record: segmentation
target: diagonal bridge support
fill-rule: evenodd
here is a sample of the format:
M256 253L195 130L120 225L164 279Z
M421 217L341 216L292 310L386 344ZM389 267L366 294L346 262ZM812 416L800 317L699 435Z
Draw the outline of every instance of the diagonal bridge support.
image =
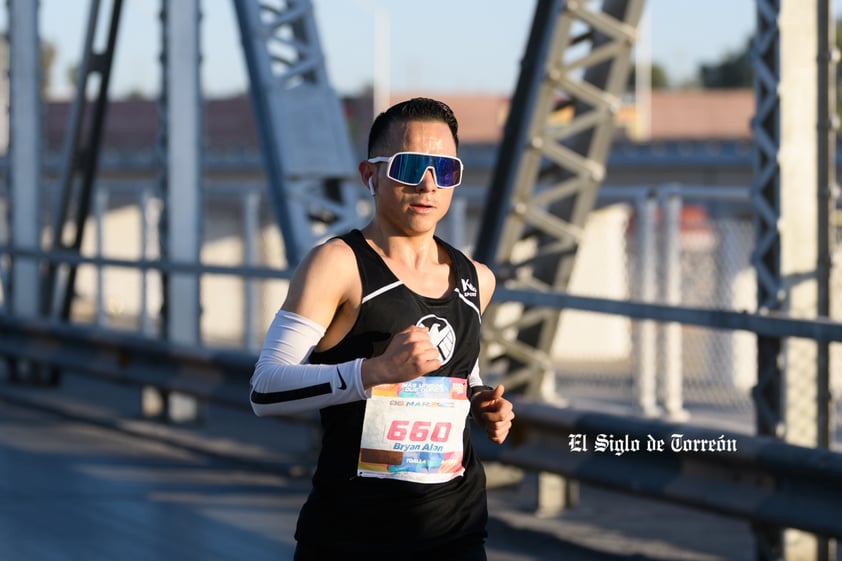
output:
M586 219L594 207L614 133L616 116L627 82L631 61L631 55L644 5L644 0L607 0L603 3L586 1L540 0L537 4L523 64L498 156L489 201L484 213L476 247L476 259L488 263L507 287L540 290L562 290L567 289ZM503 312L499 303L489 308L484 326L486 370L494 371L504 362L506 373L500 381L508 387L535 396L550 396L554 377L549 353L559 324L560 311L556 309L530 308Z

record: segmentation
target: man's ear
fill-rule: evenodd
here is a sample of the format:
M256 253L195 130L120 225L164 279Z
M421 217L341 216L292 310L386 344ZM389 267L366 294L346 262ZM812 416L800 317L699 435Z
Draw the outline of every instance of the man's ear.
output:
M358 169L360 176L363 181L367 186L371 195L373 196L376 194L373 183L373 166L368 162L364 160L359 164Z

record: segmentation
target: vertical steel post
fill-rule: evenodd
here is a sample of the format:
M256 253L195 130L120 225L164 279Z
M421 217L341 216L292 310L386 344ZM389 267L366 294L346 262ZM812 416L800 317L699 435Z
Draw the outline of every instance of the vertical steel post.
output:
M161 42L161 51L159 58L161 65L161 85L157 104L158 114L158 130L155 141L155 152L160 171L157 179L156 190L161 212L153 218L149 213L144 212L144 221L151 228L157 227L159 260L167 263L169 252L168 244L169 234L167 221L164 217L168 198L169 160L168 148L169 140L168 128L169 124L168 93L169 88L168 9L168 0L161 0L160 18ZM150 417L161 417L165 415L168 399L159 388L152 386L144 386L141 391L141 410L143 415ZM159 337L166 339L169 331L168 319L170 314L168 309L169 273L161 270L160 276L161 284L160 291L162 295L159 316Z
M246 266L256 266L258 261L258 243L260 236L260 209L261 197L258 191L251 189L243 196L242 219L243 225L244 260ZM245 348L252 350L259 350L259 344L255 336L256 327L254 319L258 317L257 302L257 281L250 277L244 280L245 286L244 308L245 308L243 341Z
M26 0L9 0L10 70L10 174L11 240L13 248L37 252L40 248L41 226L40 208L41 204L41 117L42 113L40 49L38 26L38 2ZM39 291L33 288L39 286L39 262L33 257L14 256L11 261L10 288L10 309L13 314L29 318L38 315L41 304Z
M831 314L831 280L834 237L830 224L838 192L835 173L836 137L838 131L836 69L839 62L839 52L836 46L835 19L831 15L830 0L817 0L817 53L818 94L817 101L818 112L817 125L817 253L816 257L817 283L817 295L816 314L820 317L829 318ZM816 374L817 386L816 394L817 406L816 423L817 447L829 449L832 443L835 424L833 417L833 401L831 387L830 346L827 340L817 340ZM818 561L832 561L836 559L836 540L818 539Z
M754 214L755 248L751 257L757 275L757 305L759 313L781 310L783 295L780 260L780 242L778 228L780 216L780 172L778 162L778 151L781 143L778 89L780 80L779 2L775 0L756 0L756 30L753 47L755 104L756 112L752 120L752 130L755 141L754 176L751 192ZM776 337L757 336L757 383L752 391L755 408L757 434L763 436L783 437L782 368L782 340ZM782 529L773 526L754 524L757 561L776 561L782 558L784 546Z
M167 242L167 253L170 260L183 263L200 263L202 209L201 122L202 103L199 85L199 0L168 2L165 28L167 47L167 129L168 133L167 156L167 198L165 209L168 235ZM169 275L166 298L168 340L187 345L196 345L201 343L200 314L200 276L193 272L184 273L176 272ZM199 416L199 405L195 398L174 393L169 396L169 417L176 421L193 421Z
M676 306L681 304L681 276L682 262L681 239L681 212L683 203L680 191L675 187L667 187L659 196L662 213L661 259L664 269L662 296L663 303ZM666 413L671 421L686 421L689 413L683 408L683 366L682 325L676 322L668 322L661 326L663 341L663 402Z
M41 83L40 46L38 26L38 3L26 0L10 0L8 4L9 30L10 95L9 108L9 180L10 246L15 249L35 251L40 250L41 224L41 136ZM40 282L40 264L34 257L11 256L8 285L9 293L3 296L9 300L8 306L11 313L23 317L38 316L42 303L41 295L36 288ZM10 378L15 380L23 375L36 374L27 370L30 364L9 359Z
M201 187L202 183L200 139L201 121L201 98L199 88L199 0L185 0L167 3L166 31L167 35L167 89L168 107L167 184L166 219L168 232L168 258L174 262L199 263L201 220ZM197 344L200 340L199 317L199 277L192 273L171 273L167 295L168 321L168 338L173 341L188 344Z
M139 202L141 216L140 227L141 248L140 253L143 260L150 261L158 257L158 239L155 233L160 219L160 200L154 196L150 187L144 187L140 195ZM154 325L151 317L150 302L153 289L150 285L150 280L154 275L147 267L141 271L140 315L139 327L142 334L149 337L153 337L155 333Z
M753 258L758 278L758 308L762 311L781 311L793 315L812 316L816 314L819 291L816 265L819 261L817 242L818 224L818 200L816 196L804 196L804 185L819 185L817 167L804 162L818 162L818 57L817 43L803 38L818 36L819 4L792 0L757 0L758 27L755 39L755 83L757 114L752 124L755 140L756 165L752 196L755 208L757 245ZM778 338L758 337L758 385L754 393L759 434L774 436L799 445L813 447L820 442L817 427L820 377L817 368L819 362L817 341L791 338L783 342ZM792 530L783 533L777 528L757 527L758 557L762 559L813 560L826 557L826 549L815 536Z
M657 295L656 268L656 229L657 200L650 192L645 197L638 199L635 225L637 253L636 257L637 283L639 300L643 302L654 302ZM657 323L653 320L637 320L636 361L634 376L634 390L638 411L648 417L660 415L660 409L657 403Z
M839 195L839 189L836 183L836 137L839 127L836 103L836 69L840 58L836 43L835 22L830 13L830 0L817 0L819 9L818 20L818 112L817 191L818 203L817 212L818 232L817 266L818 288L817 315L826 318L831 316L831 277L833 262L834 236L830 224L835 202ZM817 370L819 379L818 398L818 446L829 449L832 440L832 399L830 387L829 345L828 341L819 341Z
M96 257L101 258L104 256L105 234L105 223L107 215L109 194L104 188L97 188L94 197L94 211L93 216L95 245ZM96 269L96 299L95 324L98 326L107 326L108 320L106 309L105 288L106 284L104 267L98 266Z

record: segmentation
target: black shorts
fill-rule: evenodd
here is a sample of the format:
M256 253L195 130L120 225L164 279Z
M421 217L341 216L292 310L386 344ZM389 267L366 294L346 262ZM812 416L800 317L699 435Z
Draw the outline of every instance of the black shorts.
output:
M463 543L445 546L431 550L415 551L408 551L402 548L390 552L378 553L355 553L339 548L322 547L310 544L303 544L299 542L295 550L294 561L323 561L337 559L344 561L393 561L397 559L405 561L487 561L484 543L480 542Z

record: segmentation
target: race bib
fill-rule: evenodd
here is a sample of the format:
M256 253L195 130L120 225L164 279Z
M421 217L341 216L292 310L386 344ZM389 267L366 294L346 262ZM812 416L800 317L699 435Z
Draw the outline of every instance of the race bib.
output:
M469 408L467 379L440 377L422 377L412 381L395 384L386 384L373 387L371 397L367 400L361 440L358 467L358 476L395 479L424 483L442 483L463 475L463 433Z

